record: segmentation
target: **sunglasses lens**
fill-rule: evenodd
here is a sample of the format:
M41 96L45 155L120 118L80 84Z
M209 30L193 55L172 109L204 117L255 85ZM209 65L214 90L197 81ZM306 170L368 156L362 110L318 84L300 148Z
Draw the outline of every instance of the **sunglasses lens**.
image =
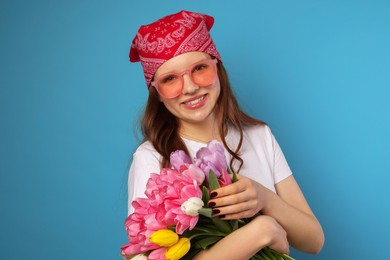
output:
M208 62L201 63L196 65L193 69L191 73L192 81L196 84L202 87L207 86L213 83L215 79L217 73L216 72L216 68L214 64L212 62L208 61Z
M164 77L158 81L158 88L160 95L164 96L166 98L172 98L177 96L181 93L182 87L182 82L179 75L172 74Z

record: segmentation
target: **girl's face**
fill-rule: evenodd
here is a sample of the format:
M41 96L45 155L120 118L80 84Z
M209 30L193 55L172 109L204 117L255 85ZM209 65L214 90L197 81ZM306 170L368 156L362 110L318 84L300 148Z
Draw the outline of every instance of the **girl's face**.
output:
M200 87L191 80L189 73L185 73L183 76L183 88L179 96L170 99L159 96L161 102L163 102L165 106L174 116L178 118L181 124L205 124L212 123L214 119L214 108L220 93L220 83L217 75L215 81L209 85ZM162 75L173 72L180 72L189 68L194 64L200 61L211 58L208 54L200 52L189 52L172 58L159 67L155 75L155 79Z

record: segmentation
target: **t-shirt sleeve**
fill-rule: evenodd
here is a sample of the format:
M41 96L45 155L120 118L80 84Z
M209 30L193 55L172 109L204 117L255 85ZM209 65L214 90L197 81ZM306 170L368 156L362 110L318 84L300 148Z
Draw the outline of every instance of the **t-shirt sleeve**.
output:
M281 149L281 148L278 143L271 131L271 130L267 125L266 130L267 134L270 141L272 145L273 161L273 167L274 183L276 184L293 174Z
M154 149L151 145L143 144L136 151L133 155L133 158L129 172L128 181L128 214L131 214L133 211L131 204L133 200L140 197L144 198L146 197L145 193L146 185L151 173L160 173L160 155Z

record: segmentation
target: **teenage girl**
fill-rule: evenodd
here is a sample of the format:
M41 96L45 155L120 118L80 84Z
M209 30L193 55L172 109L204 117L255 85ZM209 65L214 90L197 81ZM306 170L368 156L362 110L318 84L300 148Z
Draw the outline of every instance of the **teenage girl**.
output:
M213 191L209 206L213 208L213 213L224 220L255 217L250 223L229 235L210 248L196 255L194 259L248 259L262 248L267 246L280 252L289 253L289 245L301 251L311 253L319 253L324 243L324 235L320 224L313 213L293 176L284 156L270 129L265 123L246 114L240 109L231 87L221 58L209 33L214 21L213 17L207 15L185 11L164 17L151 24L141 26L132 43L129 59L133 62L141 61L149 94L141 124L144 141L135 152L129 174L129 213L133 212L130 202L137 197L145 197L144 193L150 173L158 173L162 167L169 167L169 155L176 150L185 150L192 159L196 151L212 140L218 140L223 144L231 168L238 173L238 181L230 185Z

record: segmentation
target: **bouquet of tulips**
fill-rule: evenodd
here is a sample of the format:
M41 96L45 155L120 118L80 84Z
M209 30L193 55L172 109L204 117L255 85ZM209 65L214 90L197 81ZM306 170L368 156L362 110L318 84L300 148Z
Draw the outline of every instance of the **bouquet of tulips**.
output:
M121 247L121 254L124 259L140 260L153 259L165 260L190 259L202 250L206 249L237 229L248 223L251 219L237 220L223 220L212 216L212 209L207 206L210 198L210 191L228 185L236 180L236 175L228 168L223 146L218 141L213 141L198 151L193 161L181 150L173 152L170 158L171 168L163 168L159 174L152 173L147 183L145 194L147 198L137 198L131 203L135 211L124 221L129 240L128 244ZM259 251L250 259L293 259L287 255L279 253L267 247Z

